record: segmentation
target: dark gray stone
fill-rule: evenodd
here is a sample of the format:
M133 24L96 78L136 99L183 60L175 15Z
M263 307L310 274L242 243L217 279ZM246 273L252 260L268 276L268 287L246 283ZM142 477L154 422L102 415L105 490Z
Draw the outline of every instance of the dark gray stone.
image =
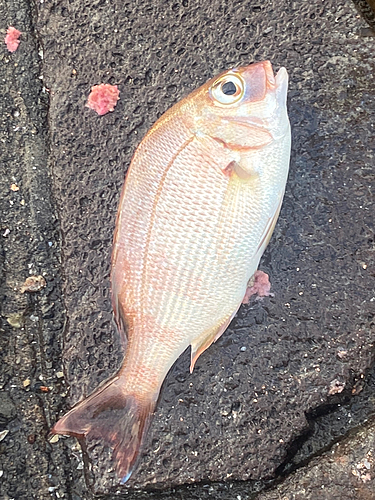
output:
M0 424L5 424L12 420L16 415L16 408L13 402L8 394L4 392L0 392Z
M72 466L58 447L51 447L46 439L51 422L62 401L61 390L63 384L55 375L62 367L60 345L64 323L59 255L60 236L51 195L49 171L47 167L48 149L47 94L42 92L40 48L35 30L35 21L29 1L20 0L16 2L0 2L1 47L0 54L0 278L0 431L9 431L0 444L0 499L51 499L50 487L62 495L67 494L68 468ZM13 25L22 32L20 46L15 53L9 54L3 41L8 25ZM21 293L21 287L27 277L40 274L46 278L47 286L36 294ZM54 317L45 318L41 310L54 304ZM12 183L19 189L11 190Z
M375 428L373 420L357 432L351 434L349 438L335 445L320 457L313 459L309 465L293 474L282 484L272 491L259 495L257 500L371 500L375 499L375 477L374 473L375 461L374 457L375 437Z
M370 36L375 36L375 0L353 0L354 3L357 9L365 20L366 20L370 27L370 29L364 27L361 31L363 35Z
M168 374L137 472L122 490L126 498L248 499L281 473L288 473L373 414L373 383L362 389L363 377L372 366L375 338L373 185L374 151L374 38L360 36L365 25L350 3L270 2L139 2L70 0L29 3L0 1L1 26L13 25L23 32L19 49L11 55L1 48L1 138L7 149L1 155L1 235L2 252L0 289L2 313L0 382L17 410L5 427L10 432L0 444L1 498L89 498L83 481L82 456L73 439L62 440L52 446L47 441L48 430L64 410L89 392L120 366L122 355L113 325L109 293L109 267L112 236L120 189L134 149L155 120L174 103L222 69L267 58L277 67L285 64L291 77L289 104L293 133L291 172L281 216L260 267L270 274L274 296L243 307L224 336L201 356L192 375L188 372L189 356L186 352ZM104 82L120 85L120 100L114 112L100 118L85 106L91 85ZM88 449L94 465L92 473L86 472L88 481L96 480L93 490L105 492L108 500L119 489L114 480L108 450ZM46 275L47 287L33 296L19 293L19 288L30 273ZM65 333L63 359L71 396L63 403L67 390L60 373L63 329ZM20 313L22 328L12 328L6 318ZM160 493L128 492L128 487L164 489ZM21 189L12 193L8 186L16 181ZM65 305L60 296L63 276Z
M289 107L293 133L293 150L290 176L280 220L260 267L270 274L275 296L242 308L225 335L200 358L192 376L188 375L188 353L178 361L167 378L139 467L127 486L167 487L188 482L269 478L284 461L290 445L309 428L304 413L327 403L334 380L350 388L353 373L358 376L371 365L374 339L373 202L370 185L373 174L374 122L374 93L368 77L374 70L373 48L358 35L359 23L352 5L275 2L262 3L142 2L125 4L116 2L42 4L38 25L45 45L45 80L51 96L50 119L55 195L59 205L63 238L63 258L65 273L65 297L69 321L65 339L64 357L67 379L71 386L70 405L88 393L120 366L122 355L113 325L109 293L109 271L111 242L118 199L125 172L134 149L156 118L183 96L223 68L267 58L277 67L285 64L291 76ZM102 82L120 85L120 100L114 112L101 118L84 106L91 86ZM97 490L104 491L116 486L107 451L96 447L91 452Z

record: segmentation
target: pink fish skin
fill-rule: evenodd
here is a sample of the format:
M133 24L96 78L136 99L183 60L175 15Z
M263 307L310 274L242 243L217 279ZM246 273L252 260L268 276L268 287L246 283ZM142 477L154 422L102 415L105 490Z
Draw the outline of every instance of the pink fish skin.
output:
M111 276L113 306L117 324L126 348L122 367L116 376L97 389L92 395L78 404L56 423L51 432L87 438L99 438L113 448L113 457L118 476L123 484L130 477L157 401L162 382L174 362L187 347L191 345L191 372L199 355L224 332L244 298L248 282L256 272L260 258L272 234L281 206L288 172L290 152L290 129L286 107L288 77L285 68L281 68L275 77L270 62L266 61L224 71L171 108L154 124L137 149L131 163L122 192L114 237Z

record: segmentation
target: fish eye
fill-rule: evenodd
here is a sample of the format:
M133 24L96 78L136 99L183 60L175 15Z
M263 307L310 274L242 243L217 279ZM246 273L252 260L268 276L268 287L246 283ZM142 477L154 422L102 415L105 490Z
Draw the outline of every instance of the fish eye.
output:
M222 92L226 95L233 95L235 94L237 90L236 85L231 81L225 82L227 83L222 84L221 88Z
M223 77L216 81L211 88L211 93L214 100L221 104L228 105L236 103L243 97L244 93L244 82L239 76L231 74Z

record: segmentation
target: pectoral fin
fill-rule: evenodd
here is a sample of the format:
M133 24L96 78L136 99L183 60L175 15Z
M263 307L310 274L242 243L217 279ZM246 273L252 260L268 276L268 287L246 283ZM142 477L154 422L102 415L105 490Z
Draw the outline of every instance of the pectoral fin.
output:
M196 339L191 343L191 358L190 373L192 373L196 362L200 355L214 342L224 333L227 328L240 307L240 303L238 306L230 317L220 322L218 326L216 326Z

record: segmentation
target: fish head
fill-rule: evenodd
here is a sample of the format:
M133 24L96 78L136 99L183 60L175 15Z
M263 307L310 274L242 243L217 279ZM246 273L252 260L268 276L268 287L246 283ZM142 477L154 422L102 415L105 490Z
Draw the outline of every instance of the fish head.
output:
M209 81L194 94L195 106L194 133L198 136L209 136L228 148L242 152L260 149L276 141L290 133L286 104L288 81L288 75L285 68L281 68L275 76L270 61L263 61L243 67L234 68L224 72Z

